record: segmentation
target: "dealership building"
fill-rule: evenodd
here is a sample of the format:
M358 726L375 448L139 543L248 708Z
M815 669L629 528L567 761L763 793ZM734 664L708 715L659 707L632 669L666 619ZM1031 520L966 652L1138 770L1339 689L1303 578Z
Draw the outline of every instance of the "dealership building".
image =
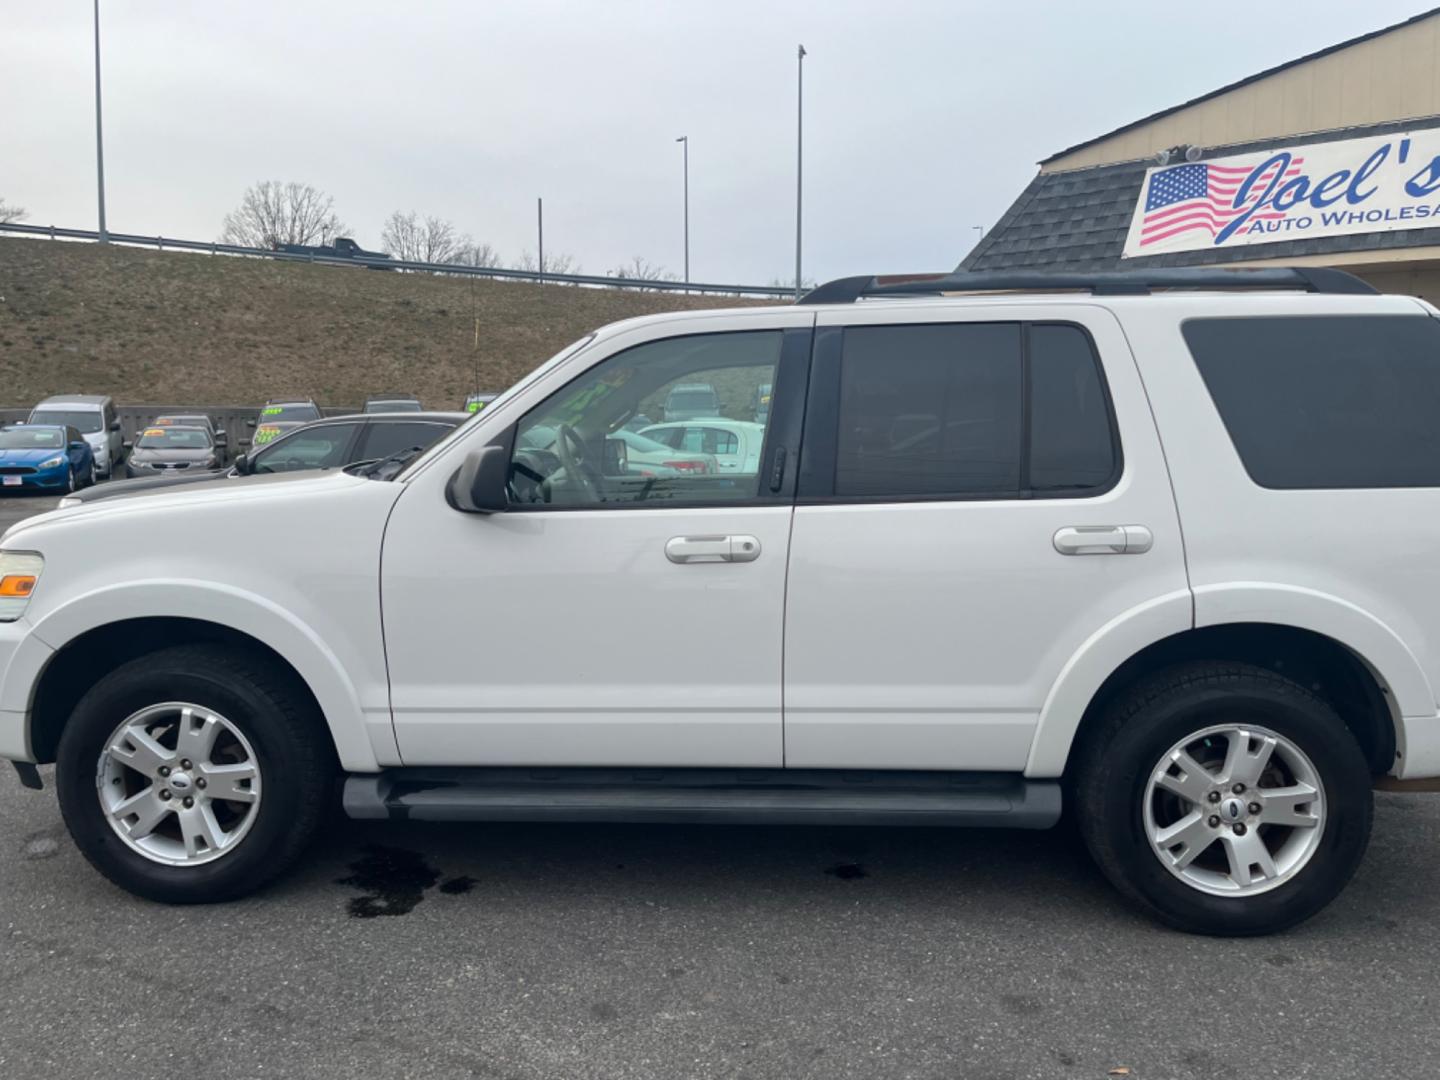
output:
M1295 265L1335 267L1355 273L1383 291L1413 293L1440 305L1440 13L1439 9L1286 63L1053 154L1040 163L1040 172L963 262L960 269L982 271L1086 271L1205 265L1248 267Z

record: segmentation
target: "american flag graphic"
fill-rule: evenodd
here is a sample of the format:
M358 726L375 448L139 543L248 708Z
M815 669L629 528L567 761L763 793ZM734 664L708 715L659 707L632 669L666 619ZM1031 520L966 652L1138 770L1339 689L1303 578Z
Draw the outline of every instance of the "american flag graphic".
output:
M1244 202L1238 206L1233 204L1241 185L1253 171L1253 167L1228 167L1202 163L1188 163L1154 172L1150 178L1141 228L1141 248L1191 230L1205 230L1213 237L1236 217L1251 207L1265 195L1281 163L1272 164L1251 185ZM1286 213L1267 209L1252 215L1251 220L1283 219ZM1292 158L1284 174L1286 178L1298 175L1304 158Z

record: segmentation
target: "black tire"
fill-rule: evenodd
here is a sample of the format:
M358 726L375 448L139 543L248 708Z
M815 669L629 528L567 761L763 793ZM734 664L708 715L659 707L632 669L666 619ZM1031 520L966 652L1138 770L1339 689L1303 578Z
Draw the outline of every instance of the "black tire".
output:
M1353 735L1329 704L1294 682L1264 668L1240 663L1201 662L1179 665L1154 675L1114 701L1079 747L1071 786L1078 827L1096 863L1119 891L1162 922L1187 932L1229 936L1259 935L1284 930L1312 916L1337 896L1354 874L1368 845L1373 813L1372 782L1365 756ZM1265 727L1293 742L1313 764L1323 788L1326 814L1318 849L1294 876L1265 892L1243 897L1225 897L1207 893L1183 881L1162 864L1144 831L1143 808L1150 775L1170 748L1191 733L1236 720Z
M321 718L290 674L274 670L262 657L215 643L169 647L126 663L100 679L80 701L65 728L58 747L56 776L61 813L73 840L93 866L121 888L148 899L170 903L205 903L229 900L256 891L292 866L322 822L338 773L332 743ZM244 732L257 757L264 788L251 827L231 851L214 861L191 867L162 865L134 851L112 830L97 796L97 764L106 742L119 723L146 706L169 701L186 701L216 710Z

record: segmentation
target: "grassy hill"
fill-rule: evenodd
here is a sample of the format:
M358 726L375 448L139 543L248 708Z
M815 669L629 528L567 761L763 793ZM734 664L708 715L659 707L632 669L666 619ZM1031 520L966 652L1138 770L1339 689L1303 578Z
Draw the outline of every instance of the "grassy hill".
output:
M477 354L481 389L501 390L563 346L599 325L637 315L683 309L730 306L754 301L483 281L473 283L473 302L480 329L478 351L473 350L472 283L462 279L22 238L0 238L0 406L25 406L51 393L108 393L123 403L246 404L285 394L312 395L324 405L357 405L371 392L414 392L428 408L456 408L474 384L472 365Z

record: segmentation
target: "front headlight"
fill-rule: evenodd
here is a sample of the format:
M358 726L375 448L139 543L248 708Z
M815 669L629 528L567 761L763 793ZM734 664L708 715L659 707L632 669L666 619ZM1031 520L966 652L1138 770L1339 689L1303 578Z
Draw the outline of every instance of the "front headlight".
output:
M64 455L58 455L40 463L37 469L48 469L58 467L66 460Z
M43 568L43 559L38 553L0 551L0 622L14 622L23 615Z

